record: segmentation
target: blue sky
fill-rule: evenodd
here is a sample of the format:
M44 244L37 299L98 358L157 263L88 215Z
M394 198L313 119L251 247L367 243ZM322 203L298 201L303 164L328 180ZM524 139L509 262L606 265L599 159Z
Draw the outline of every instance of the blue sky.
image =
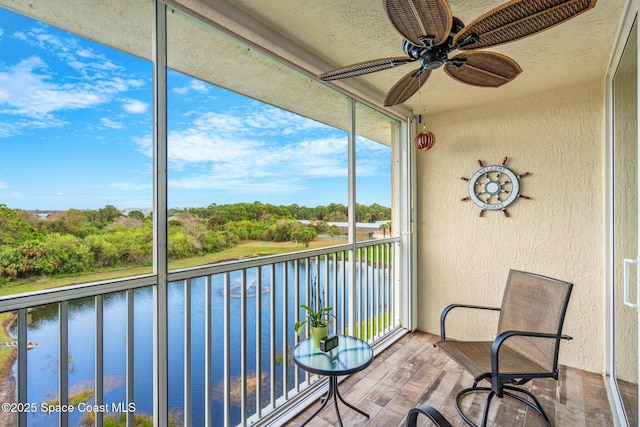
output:
M31 209L95 209L110 204L122 208L150 208L152 203L152 90L151 63L0 8L0 203L12 208ZM330 203L347 203L347 140L344 132L172 71L168 77L169 101L169 207L183 207L257 201L275 204L324 205ZM361 138L357 141L358 203L390 205L390 148Z

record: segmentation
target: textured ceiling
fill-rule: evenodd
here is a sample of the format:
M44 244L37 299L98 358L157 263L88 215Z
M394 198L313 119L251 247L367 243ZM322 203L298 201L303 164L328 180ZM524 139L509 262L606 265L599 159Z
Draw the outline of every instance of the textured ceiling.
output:
M519 63L523 71L515 80L499 88L479 88L456 82L446 75L442 68L434 71L420 93L415 95L404 104L415 112L430 113L478 105L600 78L604 78L625 0L599 0L595 8L571 20L537 35L505 45L487 49L507 55ZM373 59L403 55L402 38L387 22L381 0L232 0L234 5L326 62L336 67ZM380 106L385 94L397 80L416 67L415 63L355 78L380 94ZM505 2L499 0L449 0L453 15L467 23Z

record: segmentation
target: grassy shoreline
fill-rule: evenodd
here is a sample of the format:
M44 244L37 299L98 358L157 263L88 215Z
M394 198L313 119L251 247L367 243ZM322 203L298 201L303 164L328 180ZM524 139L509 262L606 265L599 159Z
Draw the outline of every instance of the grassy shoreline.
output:
M322 239L310 242L309 247L291 242L248 241L222 251L202 256L170 261L169 268L174 270L226 261L246 258L280 254L335 245L341 240ZM0 287L0 297L20 293L33 292L65 286L134 276L152 273L152 268L148 266L141 266L137 267L129 267L99 271L80 276L58 277L45 277L22 280Z

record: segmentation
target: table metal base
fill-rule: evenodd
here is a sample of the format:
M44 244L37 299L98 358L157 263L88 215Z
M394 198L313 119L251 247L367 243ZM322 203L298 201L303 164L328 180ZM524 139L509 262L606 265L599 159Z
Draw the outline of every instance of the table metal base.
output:
M339 398L342 403L352 409L365 416L369 418L368 414L359 409L345 401L339 392L338 387L338 380L337 376L329 376L329 388L327 394L321 398L322 404L320 408L304 422L301 426L304 426L323 410L326 406L328 404L329 400L333 398L335 408L339 423L341 427L343 426L338 406L338 402L337 399Z

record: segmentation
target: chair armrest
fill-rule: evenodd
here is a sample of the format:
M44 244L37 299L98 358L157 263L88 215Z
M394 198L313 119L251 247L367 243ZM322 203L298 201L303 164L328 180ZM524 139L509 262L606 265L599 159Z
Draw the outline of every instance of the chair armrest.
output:
M429 418L436 426L441 427L452 427L452 424L436 409L428 404L424 404L413 408L409 411L406 417L406 422L405 427L416 427L418 415L422 414Z
M475 309L496 311L500 311L500 307L492 307L475 305L463 304L451 304L444 308L441 314L440 324L441 334L441 339L443 342L446 338L445 331L445 323L446 317L450 311L456 308L464 308Z
M501 347L507 339L515 336L522 337L528 337L552 339L558 340L559 339L572 340L573 338L567 335L562 335L525 331L505 331L498 335L494 341L493 341L491 353L492 377L492 384L493 390L497 393L499 397L503 396L497 391L500 389L499 380L499 375L496 374L499 372L499 351Z

